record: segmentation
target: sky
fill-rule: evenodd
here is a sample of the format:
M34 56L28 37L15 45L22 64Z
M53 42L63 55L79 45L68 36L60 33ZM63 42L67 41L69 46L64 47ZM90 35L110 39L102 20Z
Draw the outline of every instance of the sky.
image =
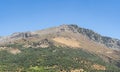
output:
M4 36L9 35L15 32L33 31L47 28L57 26L64 24L77 24L78 26L94 30L96 32L104 36L109 36L111 37L120 39L120 0L0 0L0 36Z

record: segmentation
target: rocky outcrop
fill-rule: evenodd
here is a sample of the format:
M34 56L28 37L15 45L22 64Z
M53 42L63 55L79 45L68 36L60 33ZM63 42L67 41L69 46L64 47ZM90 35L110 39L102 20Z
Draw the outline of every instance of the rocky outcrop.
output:
M0 37L0 44L6 44L10 43L8 44L14 43L15 40L22 39L26 39L32 37L37 37L39 35L35 34L34 34L30 32L16 32L18 33L13 33L12 35L4 37Z
M11 36L11 38L25 38L32 37L32 36L31 32L16 32L18 33L13 33Z
M53 45L52 42L47 39L44 39L37 42L34 42L27 44L24 45L25 48L45 48L49 47Z
M94 41L105 45L110 48L116 49L120 49L120 40L119 39L115 39L110 37L103 36L89 29L82 28L77 26L78 25L75 25L71 24L73 25L68 25L68 26L73 32L77 30L77 32L78 32L86 36L90 39Z
M76 33L78 32L76 28L75 26L74 28L75 25L71 26L73 25L68 25L64 24L59 27L59 28L61 32L67 32L65 31L69 32L67 31L71 32ZM77 26L78 25L76 25L76 26Z

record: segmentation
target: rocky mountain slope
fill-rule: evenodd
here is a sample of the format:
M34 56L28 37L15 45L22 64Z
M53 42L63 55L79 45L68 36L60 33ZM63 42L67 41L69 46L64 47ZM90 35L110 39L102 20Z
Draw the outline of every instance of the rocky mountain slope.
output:
M94 41L105 45L110 48L116 49L120 49L120 40L118 39L110 38L112 37L103 36L91 30L78 27L77 25L72 25L68 26L74 29L77 29L78 32L83 34L84 35L85 35L90 39Z
M115 59L120 59L119 54L120 56L119 52L120 48L120 40L108 37L102 36L99 34L91 30L79 27L76 25L62 25L60 26L51 28L43 30L36 31L32 32L23 32L13 33L12 35L5 37L1 37L0 40L0 44L4 46L4 45L11 44L23 44L24 47L36 47L34 48L41 47L49 47L50 45L61 46L67 46L75 48L81 48L85 50L87 50L94 53L107 56L108 57L117 60Z
M118 67L120 67L120 40L118 39L111 38L109 37L103 36L91 30L79 27L76 25L64 25L66 24L57 27L54 27L42 30L40 30L32 32L21 32L15 33L9 36L4 37L0 37L0 51L6 51L10 53L15 55L18 54L24 53L24 50L21 49L24 48L26 49L33 48L37 49L42 48L47 48L55 46L56 48L58 47L74 49L81 49L81 50L91 54L91 55L95 55L96 58L96 55L101 58L104 62L108 63L113 64ZM103 67L104 70L106 70L106 68L100 65L96 64L92 66L95 67ZM56 52L56 50L52 51L55 52ZM79 55L79 52L78 53Z
M91 40L101 44L103 44L109 48L116 49L120 49L120 40L118 39L113 38L109 37L103 36L91 30L79 27L76 25L62 25L58 27L54 27L49 29L43 30L32 32L23 32L13 33L12 35L4 37L0 37L0 44L14 42L16 40L21 39L25 39L35 37L39 37L43 35L51 35L51 37L53 33L56 37L57 34L58 36L63 35L60 33L67 33L65 32L69 33L67 32L71 33L70 32L75 34L79 36L77 37L81 37L77 34L81 34L85 36Z

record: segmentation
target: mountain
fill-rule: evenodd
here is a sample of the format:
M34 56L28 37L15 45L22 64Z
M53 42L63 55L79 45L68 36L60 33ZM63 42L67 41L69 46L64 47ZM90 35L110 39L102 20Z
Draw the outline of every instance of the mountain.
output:
M120 40L119 39L115 39L110 37L103 36L91 30L79 27L76 25L61 25L61 26L48 29L44 30L42 30L34 32L23 32L13 33L12 35L5 37L0 37L0 42L2 43L11 42L20 38L26 39L27 38L32 37L44 35L46 34L46 35L50 34L54 33L52 34L60 35L62 33L68 32L66 33L70 32L75 34L79 34L78 33L83 35L90 39L91 40L92 40L98 43L103 44L109 48L116 49L120 49ZM79 38L79 35L78 36Z
M1 58L0 65L0 70L3 71L15 71L17 70L21 72L22 71L27 71L29 72L29 70L35 72L81 72L119 72L120 70L120 40L109 37L103 36L91 30L79 27L78 26L73 24L69 25L64 24L57 27L47 28L49 29L40 30L32 32L21 32L13 33L12 35L4 37L0 37L0 55L1 53L0 60ZM10 68L11 65L11 67L15 66L15 68Z

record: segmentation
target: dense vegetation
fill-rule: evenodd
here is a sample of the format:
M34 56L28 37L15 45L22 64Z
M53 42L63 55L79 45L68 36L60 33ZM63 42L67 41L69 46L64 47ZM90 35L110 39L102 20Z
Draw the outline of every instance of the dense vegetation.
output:
M63 71L70 72L72 70L78 69L78 70L82 69L83 72L119 72L120 70L120 69L113 65L106 63L100 58L96 55L92 54L88 52L86 52L80 49L65 48L61 47L56 47L54 46L46 48L24 48L20 45L7 45L11 47L16 47L21 50L21 53L15 55L8 52L6 50L0 51L0 72L58 72ZM96 64L101 65L106 67L106 70L98 70L93 68L92 65L93 65Z

